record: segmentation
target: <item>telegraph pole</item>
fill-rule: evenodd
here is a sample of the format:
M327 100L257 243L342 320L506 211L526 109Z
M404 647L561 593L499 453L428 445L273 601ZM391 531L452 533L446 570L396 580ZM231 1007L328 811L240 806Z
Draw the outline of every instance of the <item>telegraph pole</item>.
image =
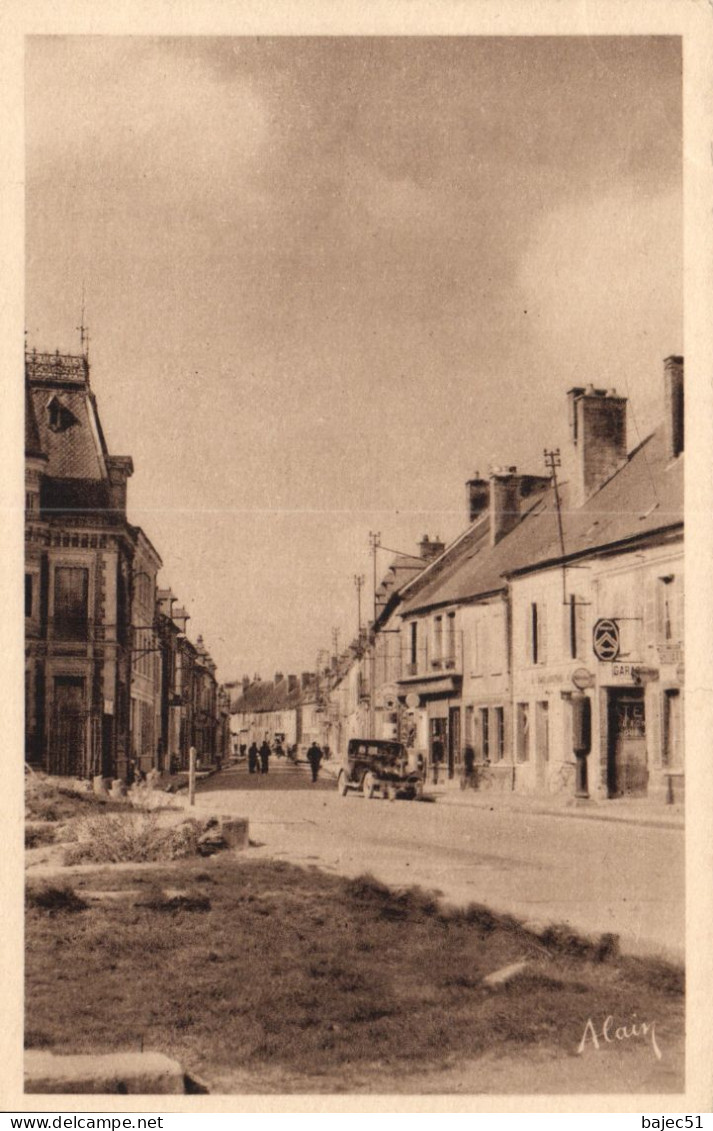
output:
M557 476L557 470L561 465L560 448L551 450L544 449L545 465L551 473L553 484L561 554L563 561L562 567L563 601L566 605L566 568L564 562L565 552L564 537L561 512L561 506Z
M380 532L370 532L369 535L371 552L373 559L373 619L375 624L377 615L376 602L377 576L377 556L376 552L380 545Z
M361 608L361 591L365 581L365 576L362 574L358 575L354 574L354 583L357 593L358 626L358 638L361 638L362 625Z

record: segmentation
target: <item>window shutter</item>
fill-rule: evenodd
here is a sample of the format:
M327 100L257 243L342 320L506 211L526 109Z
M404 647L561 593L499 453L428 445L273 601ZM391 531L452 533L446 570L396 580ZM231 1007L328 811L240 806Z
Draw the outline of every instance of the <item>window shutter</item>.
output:
M682 644L684 639L684 578L683 574L677 574L674 582L673 607L674 626L673 639L673 643L678 644Z
M492 674L501 674L505 669L504 612L503 608L495 608L491 615L491 631L490 635L491 651L491 662L490 669Z
M529 602L526 607L525 642L527 661L528 664L532 664L534 655L533 624L533 606Z
M581 659L585 657L587 625L587 609L582 595L577 595L576 598L577 603L575 607L575 618L577 643L576 658Z
M649 578L645 588L644 625L645 635L645 645L647 649L651 648L658 642L658 588L661 583L655 578Z
M538 663L544 665L547 661L547 606L543 603L538 606Z

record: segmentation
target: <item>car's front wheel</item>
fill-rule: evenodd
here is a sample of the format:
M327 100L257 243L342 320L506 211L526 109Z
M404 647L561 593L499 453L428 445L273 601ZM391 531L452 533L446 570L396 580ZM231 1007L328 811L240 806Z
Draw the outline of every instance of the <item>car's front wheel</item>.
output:
M340 770L337 779L337 789L341 797L347 796L348 788L347 776L344 770Z

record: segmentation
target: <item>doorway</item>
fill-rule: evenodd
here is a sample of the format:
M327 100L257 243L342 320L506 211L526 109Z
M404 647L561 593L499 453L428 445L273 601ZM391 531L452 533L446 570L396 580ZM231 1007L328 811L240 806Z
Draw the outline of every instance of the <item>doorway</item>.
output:
M50 757L50 772L66 776L85 776L87 769L87 724L88 714L85 703L85 681L83 677L57 676L54 683L54 711Z
M460 763L461 727L461 715L459 707L449 708L448 733L448 779L454 779L456 765Z
M627 797L646 796L648 785L648 765L646 737L644 688L628 688L623 690L613 689L609 691L608 712L608 760L607 765L608 793L610 797Z
M536 705L535 723L536 727L535 759L536 763L536 788L543 790L547 787L548 781L549 747L549 701L538 701Z

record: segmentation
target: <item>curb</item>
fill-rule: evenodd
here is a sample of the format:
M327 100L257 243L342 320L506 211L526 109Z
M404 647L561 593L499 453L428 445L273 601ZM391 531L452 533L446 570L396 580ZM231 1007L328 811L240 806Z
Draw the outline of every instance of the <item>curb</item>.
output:
M593 820L655 828L666 828L674 830L683 830L685 826L685 819L683 814L617 812L583 807L558 807L536 802L529 804L521 802L517 803L506 802L498 804L499 799L497 794L491 799L466 800L462 794L449 791L433 796L435 803L479 810L494 811L528 815L539 815L586 820Z
M122 1052L99 1055L90 1054L58 1055L46 1051L32 1050L25 1053L24 1090L26 1094L136 1094L141 1095L186 1094L188 1081L181 1064L159 1052Z

